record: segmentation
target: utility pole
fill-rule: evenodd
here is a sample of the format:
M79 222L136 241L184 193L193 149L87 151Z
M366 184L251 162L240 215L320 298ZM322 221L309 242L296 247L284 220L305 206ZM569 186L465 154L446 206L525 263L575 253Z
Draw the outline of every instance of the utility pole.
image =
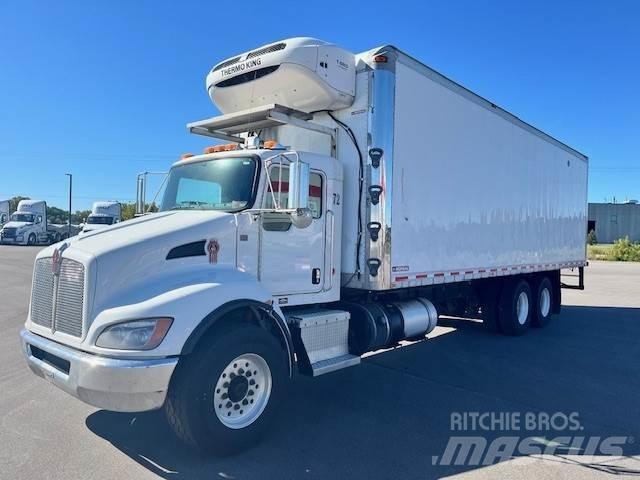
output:
M69 177L69 191L68 218L68 238L72 237L71 236L71 226L72 204L72 174L68 173L64 174Z

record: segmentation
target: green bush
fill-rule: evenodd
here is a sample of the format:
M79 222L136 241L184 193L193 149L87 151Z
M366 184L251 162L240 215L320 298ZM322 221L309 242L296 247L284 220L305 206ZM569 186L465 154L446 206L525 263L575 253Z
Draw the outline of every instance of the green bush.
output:
M625 238L617 240L611 249L611 256L613 260L622 261L629 261L640 262L640 243L634 243L630 241L628 235Z
M591 229L587 235L587 244L590 245L595 245L598 243L596 235L595 230Z

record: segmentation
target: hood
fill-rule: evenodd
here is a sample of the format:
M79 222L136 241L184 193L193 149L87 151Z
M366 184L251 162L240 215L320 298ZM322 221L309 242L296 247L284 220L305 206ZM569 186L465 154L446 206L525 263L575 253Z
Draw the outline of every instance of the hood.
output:
M91 297L91 319L97 313L108 308L134 303L144 298L150 298L167 289L171 282L180 281L176 271L189 265L209 265L210 259L205 246L214 239L219 247L212 268L226 266L236 268L236 215L213 211L194 211L190 210L155 213L89 232L65 241L67 245L61 256L90 258L87 264L92 272L87 272L87 281L95 286L87 291ZM52 256L55 248L49 247L38 256Z
M34 223L30 222L9 221L3 225L3 227L12 228L20 228L33 225L33 224Z

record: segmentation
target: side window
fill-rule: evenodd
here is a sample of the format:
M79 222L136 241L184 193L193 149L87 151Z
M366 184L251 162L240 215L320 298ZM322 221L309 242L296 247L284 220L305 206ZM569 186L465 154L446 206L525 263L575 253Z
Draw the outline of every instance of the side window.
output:
M289 170L288 166L281 167L276 165L269 170L271 181L273 188L273 196L271 193L271 188L268 188L264 208L275 208L273 197L275 196L276 202L280 203L281 208L287 205L289 186L288 182ZM313 218L320 218L322 215L322 192L323 188L322 175L311 171L309 186L309 208L312 212Z

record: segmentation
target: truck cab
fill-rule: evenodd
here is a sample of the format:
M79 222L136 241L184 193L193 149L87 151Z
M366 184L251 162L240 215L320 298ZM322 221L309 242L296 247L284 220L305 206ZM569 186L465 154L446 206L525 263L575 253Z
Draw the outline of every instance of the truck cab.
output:
M85 233L104 228L117 223L121 221L121 206L119 202L113 202L96 202L93 204L91 213L87 218L81 233Z
M2 243L8 244L35 245L41 243L48 243L49 236L47 231L46 210L46 203L42 201L27 200L23 200L19 202L17 210L9 218L9 222L4 224L0 233L0 239Z
M10 212L9 207L10 209L10 204L8 200L0 200L0 228L6 223L9 221Z

